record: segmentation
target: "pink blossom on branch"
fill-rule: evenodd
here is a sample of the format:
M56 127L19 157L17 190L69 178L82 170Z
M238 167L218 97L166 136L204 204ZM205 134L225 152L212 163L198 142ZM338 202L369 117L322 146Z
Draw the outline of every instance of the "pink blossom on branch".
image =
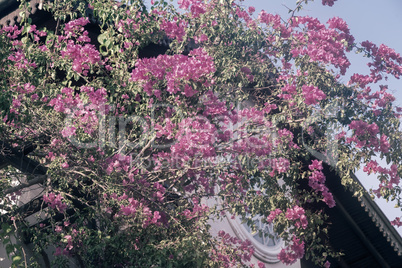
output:
M249 240L244 241L236 237L234 237L222 230L218 232L219 243L216 247L217 250L214 249L212 252L211 258L220 263L222 265L219 267L229 268L238 266L238 261L239 259L243 267L248 261L250 261L252 256L254 252L254 248ZM228 253L234 251L234 255Z
M75 44L71 41L69 41L65 49L60 52L62 57L72 60L72 69L76 72L81 74L81 73L85 76L87 76L91 65L101 64L100 57L99 53L95 46L91 44L86 44L83 46L79 44Z
M371 76L374 82L376 82L382 79L380 73L384 72L384 73L393 75L395 78L399 79L402 74L402 59L401 55L394 50L383 44L378 47L370 41L365 41L361 43L362 47L366 49L367 53L373 58L373 62L368 63L368 66L371 67Z
M65 138L70 137L76 135L76 127L72 126L66 126L61 132L62 136Z
M321 170L323 169L322 162L323 161L313 160L312 159L312 163L309 165L309 169L311 170L318 169L316 170Z
M347 114L343 122L351 122L341 141L347 149L367 149L394 157L393 138L381 122L395 99L384 88L372 94L368 86L387 72L399 74L398 55L386 47L364 44L365 49L374 55L373 73L367 76L354 74L347 89L333 71L344 74L350 64L346 56L355 43L345 21L336 17L323 24L318 19L307 17L295 17L287 24L279 16L262 12L258 20L251 19L254 8L247 9L231 1L182 0L178 3L187 13L179 15L168 8L159 10L160 3L149 13L111 3L116 21L106 19L102 31L122 53L111 52L106 58L92 45L85 29L88 19L80 18L64 25L64 35L47 37L51 42L45 42L42 34L33 25L29 30L29 46L20 37L21 32L15 27L4 27L4 39L10 41L11 52L3 52L6 65L0 64L9 79L5 93L11 93L9 100L11 114L2 114L3 124L12 137L38 124L28 121L29 127L16 128L14 122L22 121L23 109L28 107L42 115L45 110L55 124L43 125L54 136L50 145L44 145L44 163L58 172L48 186L62 193L59 174L72 188L78 180L82 199L97 216L106 216L100 223L106 225L104 230L115 230L133 246L125 248L124 254L141 256L143 249L157 248L159 256L165 252L165 245L170 245L165 260L177 261L178 253L184 255L182 236L178 226L182 227L196 243L188 250L198 250L218 267L227 267L248 263L253 253L252 243L234 238L223 232L216 238L211 238L203 221L218 213L199 202L201 196L221 196L228 209L243 208L248 212L255 213L251 206L272 207L271 200L278 203L265 220L293 233L278 258L289 265L303 256L305 247L312 248L311 234L324 216L311 213L303 202L324 201L330 208L336 204L325 183L328 169L324 169L321 161L300 160L306 151L299 147L300 137L297 130L315 106L332 102L329 97L341 100L357 110L354 119ZM81 237L96 238L104 249L107 232L93 236L83 217L69 224L58 222L52 226L40 226L52 231L51 236L56 238L57 254L82 256L88 252L84 246L80 248L75 224L89 232ZM129 153L113 144L116 125L115 116L142 116L152 126L151 131L139 131L135 124L127 129L126 137L131 141L152 138L146 148L133 148ZM400 183L397 164L384 169L375 162L369 162L364 169L369 173L378 173L383 180L375 194L382 195ZM107 141L98 149L78 150L69 144L66 138L76 135L81 139L92 138L104 124L109 125ZM170 43L171 51L153 58L139 58L140 52L151 43L159 43L162 35L178 41ZM49 193L43 197L44 202L58 211L66 210L61 194ZM81 77L80 81L69 81L42 74L43 69L57 70L65 66L69 76ZM194 40L198 46L187 55L176 54L188 40ZM310 189L303 189L303 198L298 199L301 190L293 183L300 177L307 178ZM231 101L236 99L240 103L251 96L257 102L239 110ZM256 176L261 176L264 190L251 192ZM180 113L163 108L159 104L180 105ZM93 2L94 16L106 5ZM269 74L276 69L280 73L276 82ZM254 51L270 58L265 62L262 57L253 58ZM311 73L300 69L310 65L316 67ZM336 0L324 0L322 4L332 6ZM275 189L277 180L283 178L283 186ZM345 169L353 168L354 161L347 161ZM249 79L248 89L238 80ZM90 205L99 195L97 207ZM153 146L170 144L161 150ZM35 58L48 59L45 65ZM115 104L116 109L110 109L109 103ZM386 63L386 68L380 67L379 62ZM128 258L124 265L133 265ZM257 204L256 200L271 202ZM158 117L150 119L151 112ZM40 124L47 121L40 117Z
M189 10L190 10L192 15L196 18L205 13L207 8L206 5L203 0L178 0L179 7L182 9Z
M278 215L279 215L283 212L278 208L276 209L275 210L270 212L270 214L267 218L267 222L272 223Z
M309 181L308 183L311 188L318 193L321 193L323 197L322 201L328 205L328 207L332 208L336 205L333 196L329 191L328 187L324 184L326 180L326 178L322 170L323 170L322 161L314 160L312 160L312 164L309 165L309 169L311 170L311 173L309 177Z
M300 238L296 238L296 236L294 236L290 245L283 249L281 251L278 255L278 259L287 265L290 265L294 263L299 259L303 258L305 252L304 251L304 241L300 242Z
M366 147L367 148L372 148L376 152L388 153L391 148L391 146L389 142L389 138L384 134L379 137L378 138L380 130L377 124L375 123L370 124L361 120L354 120L349 124L349 128L354 131L354 136L346 138L346 142L349 143L355 142L358 148Z
M23 51L22 50L18 50L14 52L7 58L11 61L16 63L13 64L15 65L17 69L22 69L27 70L30 68L28 67L35 68L37 67L36 62L28 61Z
M304 229L306 229L308 225L308 221L306 216L305 215L305 210L302 208L296 205L292 208L288 208L286 212L286 218L291 221L292 221L295 227L297 228L301 227Z
M324 5L333 6L335 1L338 1L336 0L322 0L322 5Z
M316 104L320 101L325 99L326 98L326 94L315 86L310 85L312 86L303 85L302 88L302 92L305 99L305 103L308 105L312 105Z
M61 195L61 194L56 195L56 194L52 192L44 195L43 196L43 201L49 205L49 207L54 208L52 209L57 209L58 211L63 213L67 208L67 204L66 204L62 202L63 198Z
M273 177L277 174L285 173L289 170L290 166L290 162L289 160L282 157L278 158L275 158L273 159L271 164L272 170L269 174Z
M161 30L165 31L166 35L172 39L176 39L180 42L182 42L185 35L185 30L187 26L186 22L182 20L178 20L175 16L175 20L171 22L164 19L162 19L162 22L160 26Z
M349 32L347 24L341 19L336 17L331 19L327 22L329 25L327 29L318 19L307 16L305 17L297 17L292 20L292 27L296 29L299 25L304 24L307 28L303 31L295 32L293 35L292 48L291 52L294 58L305 55L309 56L311 61L316 61L321 62L324 64L331 64L335 67L340 69L341 74L345 74L350 65L348 58L346 56L345 52L350 51L351 46L354 42L354 37Z
M193 89L189 89L189 82L200 82L207 86L211 85L210 81L215 69L212 57L209 56L204 49L196 49L190 52L189 56L181 55L175 55L171 56L167 55L161 55L156 58L144 59L137 60L136 67L132 72L131 77L132 81L140 83L142 86L144 91L150 96L154 95L160 100L163 92L158 88L159 83L165 80L167 84L166 91L171 94L176 94L179 92L188 97L192 96L197 92Z
M84 26L88 24L90 19L83 17L80 18L75 20L73 20L65 24L64 28L65 34L67 38L76 37L77 37L77 34L80 33L84 32Z
M400 217L396 217L392 222L391 220L391 223L393 226L400 227L402 226L402 219Z

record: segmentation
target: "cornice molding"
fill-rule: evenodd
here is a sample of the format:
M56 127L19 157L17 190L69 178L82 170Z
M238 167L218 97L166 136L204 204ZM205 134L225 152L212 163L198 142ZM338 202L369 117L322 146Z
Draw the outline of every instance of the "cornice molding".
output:
M1 18L0 19L0 25L7 26L11 26L21 21L21 19L19 15L21 11L18 7L16 9L12 10L6 15ZM31 10L30 15L35 14L38 10L42 10L44 0L32 0L28 3L30 3ZM12 4L11 2L15 2L13 0L9 0L4 2L10 2ZM6 5L8 3L5 3L6 7L10 5Z
M381 233L387 240L396 252L397 252L398 256L402 256L402 238L399 234L391 224L389 220L382 211L379 207L372 199L365 189L362 196L357 198L361 205L375 224ZM357 177L353 173L352 177L357 183L363 187ZM352 192L352 189L349 190Z

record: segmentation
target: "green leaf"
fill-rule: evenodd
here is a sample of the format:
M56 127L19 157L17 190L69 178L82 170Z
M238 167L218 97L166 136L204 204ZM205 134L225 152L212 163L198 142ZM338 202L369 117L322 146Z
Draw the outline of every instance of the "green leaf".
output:
M97 39L100 44L104 44L107 40L108 39L106 33L103 33L99 35Z
M19 256L14 256L12 259L13 263L17 263L21 261L23 259Z
M10 253L14 252L14 248L15 249L13 245L11 244L7 244L6 247L6 252L9 257Z

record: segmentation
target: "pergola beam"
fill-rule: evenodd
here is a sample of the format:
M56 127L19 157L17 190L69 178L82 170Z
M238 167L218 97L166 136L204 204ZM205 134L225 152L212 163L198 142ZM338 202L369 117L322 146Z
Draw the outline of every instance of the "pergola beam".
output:
M6 142L0 141L1 154L0 157L0 168L4 168L8 165L11 165L23 173L29 175L46 175L46 168L36 161L29 158L25 155L33 151L35 147L32 143L28 143L21 148L14 148Z

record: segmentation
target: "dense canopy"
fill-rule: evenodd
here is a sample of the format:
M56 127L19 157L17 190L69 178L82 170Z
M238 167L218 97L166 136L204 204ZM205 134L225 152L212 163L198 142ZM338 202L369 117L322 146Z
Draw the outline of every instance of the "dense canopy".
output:
M2 229L0 236L16 266L30 263L21 247L8 238L15 235L33 246L38 255L45 259L45 249L52 249L58 268L68 264L68 258L75 259L83 267L232 267L248 265L253 252L252 243L231 236L223 231L216 236L210 235L210 219L218 219L228 214L237 215L252 226L254 216L261 215L264 223L272 223L285 245L277 258L289 265L304 256L321 265L330 266L327 256L335 258L339 255L328 246L326 211L337 205L325 182L329 173L336 174L345 186L359 195L363 189L350 176L358 169L378 175L379 185L371 194L401 203L401 136L399 121L402 110L393 104L394 98L385 84L388 76L399 78L402 72L402 57L389 47L355 40L345 22L337 16L324 23L315 18L298 16L297 11L309 2L298 0L288 19L263 11L257 15L253 7L244 7L241 0L178 0L178 8L164 1L154 1L148 10L141 1L77 0L44 1L44 10L51 12L55 22L44 28L36 27L23 11L21 25L3 26L0 30L0 161ZM370 73L345 76L350 64L347 53L358 52L370 59ZM25 206L17 205L29 191L38 195ZM380 167L377 158L387 159L388 166ZM335 1L323 0L324 5L332 6ZM29 5L22 1L21 8L27 10ZM398 217L393 224L402 224ZM26 218L35 211L36 217Z

